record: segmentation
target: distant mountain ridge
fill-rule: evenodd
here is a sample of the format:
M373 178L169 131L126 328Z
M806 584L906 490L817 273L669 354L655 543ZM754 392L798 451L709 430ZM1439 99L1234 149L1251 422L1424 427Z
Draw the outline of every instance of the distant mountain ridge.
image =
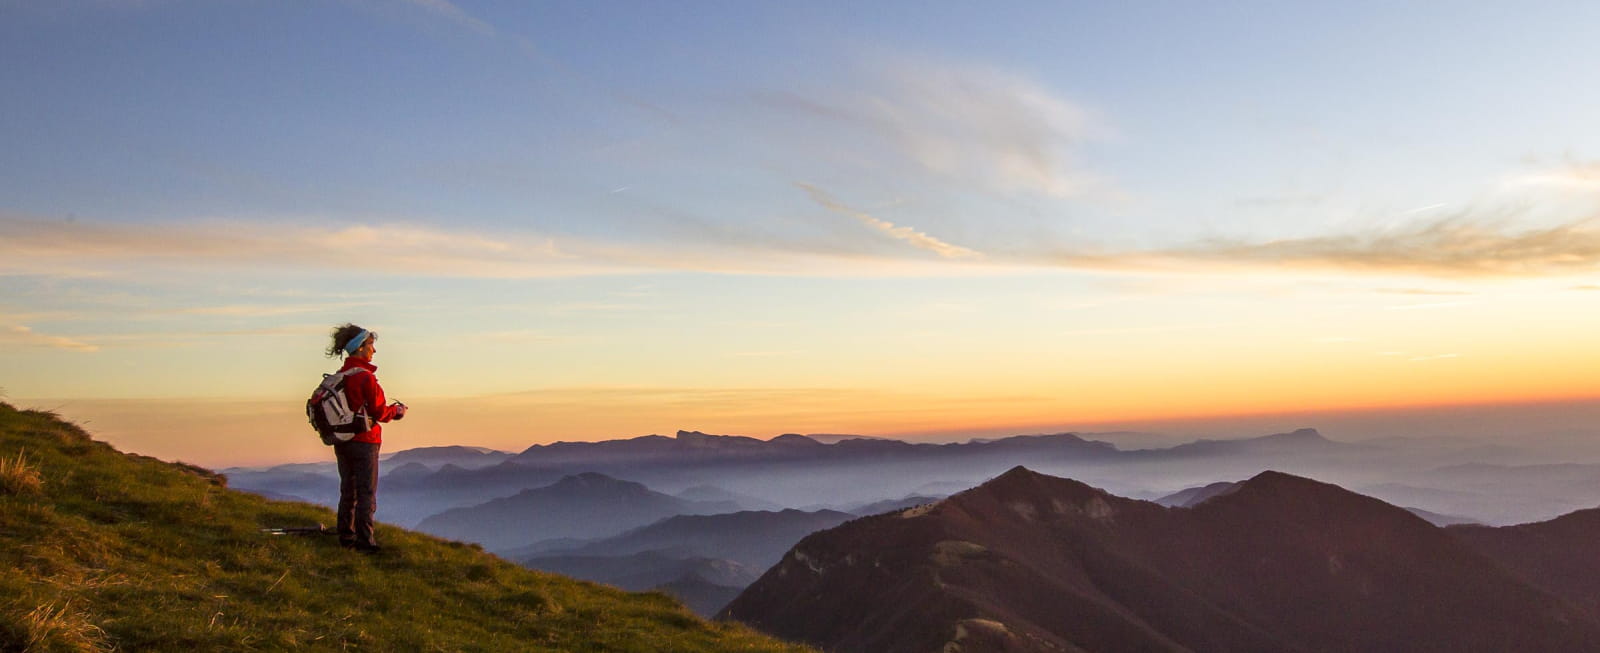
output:
M449 465L467 469L474 469L497 464L513 457L512 453L479 447L459 446L437 446L407 449L400 451L386 458L384 462L388 465L398 466L410 463L415 463L431 468L436 468Z
M1040 447L1077 447L1085 451L1105 454L1117 451L1111 444L1085 440L1073 434L1026 435L981 442L943 444L913 443L883 438L843 437L828 445L803 435L785 434L766 440L744 436L707 434L697 431L678 431L675 436L649 435L627 439L592 442L561 442L545 445L534 445L508 460L519 465L542 466L578 463L599 464L765 459L777 460L814 457L833 458L886 453L957 454L977 451Z
M522 546L539 540L557 538L589 538L609 535L675 515L726 512L739 509L737 505L724 502L694 502L653 491L641 484L617 479L599 473L583 473L565 477L550 486L524 490L513 495L470 507L450 509L423 520L417 525L417 530L455 539L478 543L493 551Z
M1058 651L1599 651L1600 616L1527 582L1455 536L1397 507L1325 483L1269 471L1185 509L1118 497L1075 481L1042 475L1020 467L936 504L853 521L806 538L724 610L723 615L788 639L808 642L830 651L888 653L946 650L1031 652Z
M380 519L411 527L446 511L464 509L540 487L575 474L598 473L660 487L686 488L714 484L736 498L737 509L849 507L912 495L942 495L968 487L1022 462L1061 473L1082 465L1192 465L1198 460L1237 465L1208 476L1252 473L1257 470L1240 467L1290 458L1331 456L1343 460L1364 448L1328 440L1313 430L1305 430L1240 440L1198 442L1174 455L1170 450L1119 450L1115 446L1069 433L1029 435L959 443L911 443L881 438L841 438L829 445L803 435L785 434L768 440L682 430L672 437L656 435L598 442L567 442L532 446L515 455L464 448L427 448L404 451L385 462ZM331 506L337 487L330 468L314 474L298 466L279 470L239 470L230 476L239 487L284 496L298 496ZM456 464L466 458L482 463L502 456L497 464L469 468ZM1456 513L1452 506L1429 506L1440 513ZM508 544L517 548L530 541Z
M1204 439L1163 449L1143 450L1149 453L1170 457L1231 455L1271 453L1286 451L1320 451L1325 452L1363 450L1366 446L1338 442L1328 439L1312 428L1302 428L1291 432L1241 439L1217 440Z

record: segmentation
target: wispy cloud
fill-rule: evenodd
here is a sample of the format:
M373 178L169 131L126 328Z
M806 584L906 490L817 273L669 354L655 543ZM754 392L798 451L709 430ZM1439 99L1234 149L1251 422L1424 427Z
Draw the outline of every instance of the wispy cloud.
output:
M1046 262L1064 267L1190 271L1210 269L1299 269L1344 272L1419 275L1445 278L1530 277L1573 275L1600 270L1600 220L1586 217L1550 227L1514 228L1509 223L1462 215L1398 228L1375 230L1371 232L1259 241L1220 238L1182 247L1133 251L1064 250L1042 257Z
M474 16L447 0L405 0L406 3L415 6L433 14L442 17L472 30L491 37L496 34L495 28L487 22Z
M977 251L945 242L939 239L906 226L899 226L842 204L820 189L810 184L800 183L796 184L808 193L814 201L831 211L857 219L868 226L896 239L903 241L917 248L931 251L944 258L973 258L981 256Z
M1600 163L1569 161L1563 166L1515 176L1510 179L1507 185L1514 187L1531 187L1583 192L1600 191Z
M551 238L492 238L469 233L403 224L361 224L331 227L234 221L132 225L82 221L49 221L0 218L0 274L42 274L64 276L104 276L131 266L152 265L177 269L214 268L266 268L280 271L341 269L360 273L460 277L533 277L618 272L624 265L584 260L558 250Z
M1013 73L985 67L903 58L880 59L828 88L759 94L756 98L770 107L812 120L834 133L829 146L850 149L856 159L879 160L888 153L897 158L892 168L906 163L949 182L1000 193L1029 193L1055 197L1071 197L1109 187L1109 182L1074 165L1070 156L1078 143L1105 132L1087 111L1039 83Z
M1223 241L1173 252L1175 256L1205 260L1291 266L1309 266L1391 272L1408 272L1447 276L1536 276L1589 271L1600 267L1600 224L1589 218L1546 228L1532 228L1518 231L1475 220L1454 217L1376 233L1313 237L1257 243Z
M1453 353L1447 353L1445 354L1441 354L1421 356L1416 356L1409 359L1410 362L1422 362L1440 360L1459 358L1461 354Z
M158 313L174 313L184 315L192 315L226 317L267 317L342 310L355 306L370 305L374 302L355 302L351 303L295 305L223 305L183 308L170 311L158 311Z
M107 277L138 273L147 281L152 271L182 273L205 270L283 274L312 274L334 270L355 275L418 277L519 279L687 271L733 274L898 276L952 274L939 260L877 253L859 247L831 250L772 239L746 239L735 242L618 243L512 232L487 234L406 223L358 223L335 227L293 222L229 220L189 223L130 224L90 221L54 221L0 216L0 275L37 275L61 277ZM891 237L957 257L966 250L899 226L874 226Z
M837 246L821 247L817 241L753 235L728 240L685 238L667 241L606 242L514 232L486 233L410 223L333 220L172 222L151 224L48 220L0 216L0 275L109 276L157 270L179 271L212 270L305 274L336 270L352 274L418 277L525 278L687 271L733 274L919 276L1022 273L1043 267L1176 276L1302 270L1328 274L1404 275L1448 279L1567 277L1600 272L1600 214L1532 227L1533 217L1513 211L1467 210L1439 219L1365 231L1284 239L1212 239L1187 245L1118 250L1028 242L1007 244L999 253L980 252L848 205L814 184L797 184L814 203L884 237L936 256L917 256L850 237L848 229L831 237ZM217 315L297 312L302 309L275 308L269 304L199 308ZM1376 291L1404 295L1462 295L1462 290L1399 286Z
M1415 208L1402 212L1401 215L1409 216L1447 208L1449 205L1446 203L1435 203Z
M97 345L66 337L48 335L35 332L29 327L21 325L0 325L0 346L42 347L80 352L96 352L101 348Z

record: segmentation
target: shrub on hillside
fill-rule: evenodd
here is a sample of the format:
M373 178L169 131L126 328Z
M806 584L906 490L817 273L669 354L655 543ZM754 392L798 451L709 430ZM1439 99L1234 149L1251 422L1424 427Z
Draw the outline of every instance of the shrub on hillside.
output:
M12 495L37 494L42 486L42 478L38 470L29 464L24 453L20 450L15 457L8 459L0 456L0 493Z

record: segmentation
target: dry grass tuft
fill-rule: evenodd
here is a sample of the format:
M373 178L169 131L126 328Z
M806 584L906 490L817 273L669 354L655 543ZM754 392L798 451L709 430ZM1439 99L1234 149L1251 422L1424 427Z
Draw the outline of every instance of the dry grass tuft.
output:
M0 457L0 493L12 495L37 494L42 490L42 477L39 471L28 463L24 452L18 451L15 457L9 459Z
M96 652L115 650L107 641L106 632L89 621L89 616L86 612L71 609L71 601L58 608L53 604L40 605L22 617L21 625L25 636L23 651L51 651Z

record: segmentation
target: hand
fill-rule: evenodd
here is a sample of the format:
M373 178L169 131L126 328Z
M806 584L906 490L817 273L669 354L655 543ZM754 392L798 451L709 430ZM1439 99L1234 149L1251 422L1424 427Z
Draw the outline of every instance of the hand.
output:
M395 410L394 419L398 420L403 418L406 414L408 407L404 404L397 401L393 403Z

